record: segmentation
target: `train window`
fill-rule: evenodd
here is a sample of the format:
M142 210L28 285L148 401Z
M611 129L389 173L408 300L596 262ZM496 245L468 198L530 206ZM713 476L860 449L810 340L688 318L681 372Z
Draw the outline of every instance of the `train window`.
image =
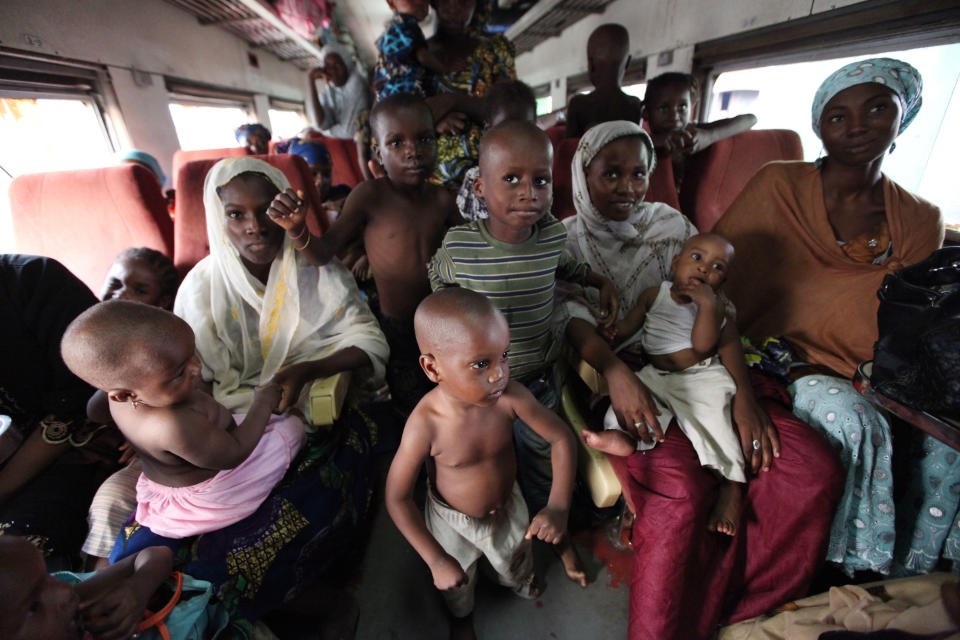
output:
M270 121L269 127L274 139L287 139L295 136L308 125L305 115L302 111L271 108L268 113Z
M622 87L622 91L627 94L638 98L642 100L644 96L646 89L647 83L636 83L628 85Z
M232 147L238 145L234 136L235 129L241 125L255 120L249 110L240 106L199 104L191 102L185 103L171 100L169 107L181 149L190 150Z
M879 55L901 59L915 66L923 76L923 108L905 135L898 140L895 150L883 163L883 172L907 189L940 206L948 225L960 226L960 195L948 173L952 171L954 150L950 142L960 138L960 43L922 48L721 72L715 79L708 104L707 120L711 121L744 113L754 113L758 119L757 128L790 128L800 134L806 160L811 161L823 154L821 143L810 126L810 102L820 83L830 72L849 62ZM807 96L799 101L796 96Z
M536 115L539 116L551 113L553 109L552 104L552 96L547 95L547 96L536 98Z
M5 141L0 147L0 252L13 251L13 237L7 192L11 179L19 174L100 167L112 165L114 149L97 105L88 97L75 98L54 96L48 98L26 97L15 92L2 92L0 96L0 140Z

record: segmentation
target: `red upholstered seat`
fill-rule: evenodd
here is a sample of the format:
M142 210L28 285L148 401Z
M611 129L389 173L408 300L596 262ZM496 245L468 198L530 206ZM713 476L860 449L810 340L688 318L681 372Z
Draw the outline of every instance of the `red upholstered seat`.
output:
M153 173L142 166L126 163L120 166L106 168L20 175L13 180L9 189L13 225L14 247L17 252L53 257L62 263L96 293L100 291L110 266L117 254L130 247L149 247L169 256L173 255L173 228L163 195Z
M709 232L746 184L764 164L776 160L802 160L803 152L800 137L792 130L751 130L717 142L688 160L680 196L682 210L701 232Z
M564 124L560 124L551 127L545 130L553 145L555 152L560 142L565 138L566 125Z
M644 199L649 202L661 202L681 211L679 199L676 188L672 162L670 156L666 154L658 154L657 163L650 177L647 193Z
M334 185L345 184L353 188L363 180L363 176L360 170L356 146L353 140L325 137L323 141L331 155L332 169L332 181Z
M203 199L203 187L205 178L209 170L219 160L207 159L187 163L182 166L179 173L174 228L175 249L173 259L179 271L184 274L209 253ZM304 191L309 207L307 219L312 234L319 235L326 231L329 225L327 218L318 214L322 211L319 195L313 183L312 175L306 163L301 157L288 154L256 156L284 172L293 189Z
M572 193L572 178L571 163L579 142L579 138L566 138L559 141L555 149L553 169L553 197L552 212L555 217L561 219L576 214Z
M250 155L245 147L239 147L234 147L186 151L182 150L178 150L174 153L172 164L173 188L177 190L179 169L186 163L201 160L217 160L228 157L236 157Z

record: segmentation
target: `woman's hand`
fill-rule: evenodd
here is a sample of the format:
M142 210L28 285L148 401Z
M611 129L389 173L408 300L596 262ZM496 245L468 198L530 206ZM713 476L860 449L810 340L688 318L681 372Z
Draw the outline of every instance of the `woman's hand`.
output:
M362 254L357 259L352 266L351 270L355 278L361 281L367 280L367 278L369 267L369 261L366 254Z
M309 71L308 77L312 81L319 79L321 79L327 82L327 78L324 67L315 67Z
M620 364L603 372L608 385L612 405L619 424L630 434L648 444L663 441L664 435L657 418L660 414L647 389L625 363Z
M598 313L597 320L601 327L609 327L615 323L617 319L619 310L619 302L614 284L608 279L604 277L599 289L600 305L600 309Z
M745 461L754 475L760 470L769 471L774 459L780 457L781 447L777 430L767 414L751 395L739 392L734 396L733 405L733 416L739 435Z
M293 364L279 370L275 375L271 382L280 386L282 390L282 397L277 408L277 413L283 413L295 405L306 383L315 378L306 376L304 368L301 364Z
M137 452L126 440L117 448L121 453L118 462L121 466L123 466L137 458Z

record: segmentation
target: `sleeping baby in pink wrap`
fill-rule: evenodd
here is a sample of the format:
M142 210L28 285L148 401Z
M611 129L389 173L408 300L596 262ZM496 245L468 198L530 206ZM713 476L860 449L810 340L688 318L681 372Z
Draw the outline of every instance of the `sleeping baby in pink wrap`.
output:
M196 356L193 331L183 320L166 311L139 303L113 300L93 306L70 324L61 343L64 361L76 375L107 394L111 416L141 460L143 473L138 480L136 521L160 536L181 538L220 529L253 514L281 479L305 440L304 429L299 417L272 415L281 401L281 387L273 382L256 389L248 414L235 416L199 387L202 366Z

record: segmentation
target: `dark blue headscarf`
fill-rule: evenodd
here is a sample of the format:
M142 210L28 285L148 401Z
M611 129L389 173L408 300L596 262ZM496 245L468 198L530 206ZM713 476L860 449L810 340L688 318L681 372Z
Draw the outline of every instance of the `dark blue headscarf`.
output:
M288 153L298 155L304 158L308 165L315 165L332 166L331 157L327 148L322 142L302 139L293 139L287 150Z
M239 143L244 144L248 135L253 134L261 134L266 140L270 140L271 136L271 132L261 124L255 123L253 124L246 124L242 125L235 130L235 138Z

